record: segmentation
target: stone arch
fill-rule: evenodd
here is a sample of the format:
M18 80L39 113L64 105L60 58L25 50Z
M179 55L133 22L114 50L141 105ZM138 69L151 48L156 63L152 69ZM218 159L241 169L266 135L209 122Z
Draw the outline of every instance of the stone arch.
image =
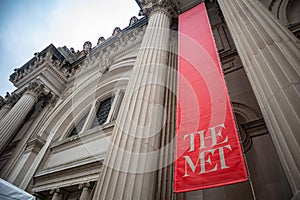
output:
M289 27L290 26L300 22L300 14L299 16L300 10L300 2L297 0L282 0L276 10L277 16L281 22L285 25ZM274 10L273 12L275 12Z
M73 90L62 102L58 102L58 104L56 108L49 118L48 122L45 124L44 129L47 134L53 133L54 135L52 141L56 141L60 138L63 138L63 132L65 135L66 129L66 124L68 124L67 127L69 127L72 121L77 119L83 116L84 112L98 99L108 95L115 90L120 89L125 90L129 79L130 71L134 63L134 59L131 57L127 57L127 58L111 65L110 70L103 75L96 73L92 75L81 84L76 86Z
M244 120L243 121L243 122L247 122L255 120L259 118L258 114L252 109L248 106L244 104L236 102L232 102L233 108L233 112L241 117L239 118Z

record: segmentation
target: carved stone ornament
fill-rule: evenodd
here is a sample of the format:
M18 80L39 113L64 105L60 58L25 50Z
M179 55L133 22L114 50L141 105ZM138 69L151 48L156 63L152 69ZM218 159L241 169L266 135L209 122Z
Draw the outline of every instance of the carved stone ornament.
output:
M108 72L109 67L111 64L111 63L110 59L106 58L107 59L102 59L102 60L99 65L99 69L102 74L104 74L107 70Z
M97 45L99 45L105 41L105 38L104 37L100 37L98 40Z
M162 11L166 13L170 18L175 17L177 17L178 13L178 10L174 4L169 0L138 0L140 4L141 8L141 13L140 11L139 15L144 15L149 16L153 13L157 11Z
M84 73L94 68L99 69L100 67L100 73L104 73L108 71L109 67L113 62L114 58L121 55L142 42L143 36L147 27L145 26L141 28L136 28L123 34L119 34L115 39L116 39L114 43L111 43L107 45L104 44L103 48L96 49L92 54L88 54L82 63L79 64L78 67L63 71L66 77L72 77L76 74L80 73Z
M83 46L83 50L86 54L90 52L92 48L92 43L90 41L86 41Z
M7 92L5 98L6 104L7 104L11 107L18 101L20 97L19 95L14 93L15 94L9 94L9 92Z
M121 31L120 27L116 27L113 32L112 36L113 36L121 32Z
M49 67L50 66L54 66L59 69L60 69L67 63L66 60L60 61L59 59L55 59L55 58L52 52L49 50L43 55L39 54L41 53L36 53L34 54L35 58L34 62L21 69L18 68L14 69L14 74L13 78L9 79L14 83L18 83L17 82L25 77L30 76L33 71L36 71L37 67L38 69L40 65L46 62L50 63Z
M38 99L39 98L45 94L45 89L44 85L43 85L37 81L32 81L32 83L31 81L26 89L25 89L27 94L30 94Z
M135 16L134 16L130 18L129 26L131 26L137 22L138 20L139 19Z

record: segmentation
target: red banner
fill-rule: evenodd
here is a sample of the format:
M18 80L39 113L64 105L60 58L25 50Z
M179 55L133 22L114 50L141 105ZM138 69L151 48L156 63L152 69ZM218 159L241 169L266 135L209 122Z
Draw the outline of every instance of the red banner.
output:
M247 173L238 135L229 99L225 82L210 26L204 3L203 3L179 16L179 25L178 88L178 93L176 131L176 155L174 180L175 192L183 192L214 187L241 182L247 180Z

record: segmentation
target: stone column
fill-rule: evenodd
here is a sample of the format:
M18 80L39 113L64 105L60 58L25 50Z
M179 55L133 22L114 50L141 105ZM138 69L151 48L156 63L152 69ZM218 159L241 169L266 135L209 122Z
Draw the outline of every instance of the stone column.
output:
M25 89L28 90L24 93L20 99L11 109L0 121L0 134L1 138L0 143L0 153L2 152L14 136L17 131L22 124L24 120L35 104L38 100L39 96L42 94L43 90L43 86L40 84L36 82L31 82L29 86Z
M300 150L300 136L299 132L300 118L300 94L299 90L300 74L300 44L296 37L278 22L264 6L256 0L218 0L220 6L241 58L246 72L258 101L268 128L294 194L295 199L300 198L300 158L299 154Z
M79 189L82 190L79 200L89 200L91 195L91 190L92 192L91 188L91 184L89 183L84 183L79 185Z
M8 104L5 104L5 105L1 107L0 112L0 120L6 115L11 108L12 107Z
M102 173L94 194L94 200L101 199L114 199L151 200L155 199L159 151L160 134L165 120L163 104L164 105L165 88L167 76L167 71L169 40L171 17L168 5L162 5L168 1L161 1L149 0L142 3L144 13L148 14L148 23L142 43L139 50L123 100L112 136L110 146L103 166Z
M51 189L50 194L54 194L53 195L51 200L62 200L63 198L63 194L61 194L61 192L59 188L57 188L52 190Z
M8 111L3 111L6 110L8 109L4 109L5 104L6 106L6 101L1 95L0 98L0 121L3 117Z

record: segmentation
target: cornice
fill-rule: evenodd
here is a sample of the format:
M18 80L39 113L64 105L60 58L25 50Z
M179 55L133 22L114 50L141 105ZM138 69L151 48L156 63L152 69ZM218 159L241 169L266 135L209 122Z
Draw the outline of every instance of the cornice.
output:
M76 74L80 73L80 75L89 71L93 69L93 68L97 68L102 74L109 70L109 68L113 63L115 58L125 53L141 43L144 35L145 30L144 26L139 28L135 28L131 30L130 29L126 31L116 34L110 41L101 43L101 45L92 50L91 53L87 54L84 60L75 67L70 68L68 73L68 77L71 78L70 80L74 79Z
M66 68L68 68L70 64L69 63L60 53L53 44L51 44L41 52L39 53L35 53L35 57L34 57L24 65L20 68L16 68L14 73L10 76L10 81L15 85L20 85L23 80L30 79L32 79L32 75L36 74L37 77L38 75L37 71L41 71L42 68L56 68L60 73L55 72L57 73L62 80L65 79L63 72Z

